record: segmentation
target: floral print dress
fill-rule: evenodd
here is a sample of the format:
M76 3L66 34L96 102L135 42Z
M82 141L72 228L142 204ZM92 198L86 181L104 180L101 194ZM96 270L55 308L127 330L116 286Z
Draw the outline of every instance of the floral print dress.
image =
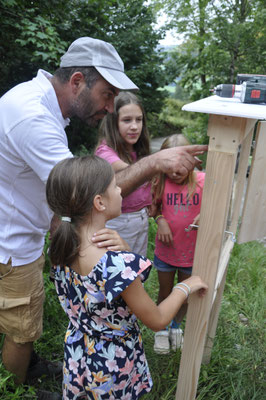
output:
M130 310L120 295L139 275L143 283L149 275L151 262L145 258L134 253L107 251L97 264L87 276L81 276L68 267L55 266L55 283L60 302L70 321L65 337L64 352L64 365L63 396L64 400L77 399L85 399L132 400L137 399L151 390L152 381L144 351L139 327L135 316Z

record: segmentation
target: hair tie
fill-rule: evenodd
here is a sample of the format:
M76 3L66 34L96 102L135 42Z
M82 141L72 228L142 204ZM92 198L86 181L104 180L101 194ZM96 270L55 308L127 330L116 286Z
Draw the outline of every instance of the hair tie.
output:
M66 216L62 216L64 217L61 217L61 221L67 222L71 223L71 218Z

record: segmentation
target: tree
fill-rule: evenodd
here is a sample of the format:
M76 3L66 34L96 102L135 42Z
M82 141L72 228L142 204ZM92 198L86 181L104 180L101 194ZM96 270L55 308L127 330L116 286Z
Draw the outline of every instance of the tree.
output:
M118 51L125 64L125 71L140 88L140 94L143 99L146 112L159 112L166 93L158 89L164 86L166 82L164 71L162 70L163 56L157 48L162 33L154 30L153 25L155 21L152 5L146 5L145 0L136 0L132 3L125 0L50 0L44 1L18 0L2 0L0 6L2 17L2 27L0 35L0 58L2 62L2 67L0 79L0 95L19 82L31 79L40 67L52 72L59 66L60 57L73 40L82 36L89 36L108 41L113 44ZM68 129L69 142L71 150L76 150L83 144L86 148L93 147L95 131L89 129L80 122L74 121Z
M181 79L180 83L190 92L192 100L202 97L206 97L209 93L209 89L219 83L227 83L235 81L237 73L265 73L266 38L265 31L266 14L265 1L261 0L225 0L221 1L211 0L183 0L176 2L172 0L166 0L162 5L170 20L169 26L175 29L177 34L182 34L184 38L183 44L171 53L170 60L167 64L167 70L173 80L178 75Z
M229 55L229 61L225 67L227 72L228 81L233 83L237 73L265 73L266 37L265 23L266 21L266 8L261 1L236 0L223 2L217 6L213 1L213 9L215 14L213 19L214 27L214 34L220 48Z

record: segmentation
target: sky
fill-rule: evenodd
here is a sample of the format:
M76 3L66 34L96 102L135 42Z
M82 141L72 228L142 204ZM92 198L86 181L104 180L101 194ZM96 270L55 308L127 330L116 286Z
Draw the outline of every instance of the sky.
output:
M165 38L162 40L160 40L160 44L164 46L173 45L177 45L181 42L179 40L172 35L171 31L167 31L166 34Z
M164 39L159 42L162 46L178 45L183 42L182 41L174 36L173 30L170 30L166 32L166 35ZM162 14L163 15L158 18L156 28L160 28L166 21L167 18L166 15Z

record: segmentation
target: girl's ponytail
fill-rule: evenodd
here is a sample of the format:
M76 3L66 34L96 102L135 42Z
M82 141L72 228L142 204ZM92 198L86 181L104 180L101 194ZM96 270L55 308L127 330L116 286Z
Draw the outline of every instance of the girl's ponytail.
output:
M66 159L55 165L48 178L46 186L46 196L49 207L57 216L61 217L62 221L52 236L49 252L50 259L53 265L70 266L79 254L80 246L80 241L79 232L81 225L87 223L92 211L93 202L96 195L105 193L113 178L114 173L110 164L106 161L96 156L84 156Z
M49 248L49 256L51 261L53 265L71 265L79 253L80 245L80 239L73 222L68 222L62 221L53 235Z

